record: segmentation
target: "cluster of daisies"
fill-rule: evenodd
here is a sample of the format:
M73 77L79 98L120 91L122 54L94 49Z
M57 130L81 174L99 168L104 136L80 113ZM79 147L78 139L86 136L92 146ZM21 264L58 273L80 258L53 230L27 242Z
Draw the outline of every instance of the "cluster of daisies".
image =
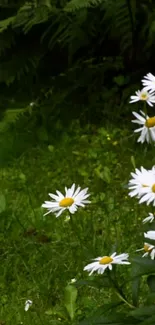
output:
M129 181L128 187L129 189L129 196L131 197L135 197L139 200L139 204L144 203L146 203L148 206L151 202L154 207L155 205L155 168L153 165L152 169L148 170L142 167L139 169L136 168L134 174L132 171L131 175L132 177ZM148 243L144 243L144 247L139 250L144 250L144 254L143 257L150 255L151 259L155 259L155 246ZM153 230L151 231L146 232L148 233L144 233L144 237L149 239L151 240L155 240L155 231ZM151 213L149 213L148 217L143 220L143 224L148 222L152 223L154 220L154 215Z
M140 110L139 113L133 111L133 114L136 119L132 120L132 122L138 124L139 128L134 131L136 133L140 133L140 135L137 141L143 143L146 141L148 143L155 142L155 116L151 117L150 118L147 114L145 109L145 113L144 111ZM136 95L132 96L131 97L130 103L135 103L133 102L141 101L146 102L149 106L153 106L155 103L155 76L150 73L149 73L142 79L142 83L144 88L140 91L140 90L136 91Z
M55 194L49 193L51 200L49 201L45 201L42 207L47 209L47 212L43 215L46 215L50 213L54 213L56 217L59 217L63 212L67 210L70 214L74 214L78 209L80 207L85 207L85 205L91 203L88 199L90 195L88 192L88 188L81 190L81 187L76 187L74 183L70 188L65 187L65 194L63 194L57 190ZM129 187L130 193L128 194L132 197L135 196L139 199L139 203L147 202L147 205L151 203L155 206L155 167L152 168L152 170L147 170L142 167L141 166L141 170L136 169L135 173L131 173L132 178L129 182ZM91 263L84 267L84 270L89 272L89 275L96 271L99 274L103 274L106 269L112 270L112 264L131 264L128 260L129 256L127 253L117 255L115 251L112 255L108 256L101 256L94 259ZM155 117L150 117L144 112L140 110L140 114L133 111L133 115L137 118L131 122L140 124L140 128L136 129L135 132L141 132L138 142L144 143L145 139L148 143L153 141L155 141ZM140 100L148 103L148 105L153 106L155 103L155 77L149 72L142 81L144 87L141 91L137 91L135 96L131 96L130 103L136 102ZM144 247L136 251L144 251L143 257L150 256L153 260L155 257L155 246L145 242ZM155 240L155 231L149 231L146 233L144 233L144 237L146 238ZM143 223L150 222L154 222L154 216L151 212L148 217L143 220ZM67 217L69 221L70 217Z
M134 173L131 173L132 178L129 182L129 196L138 198L140 204L145 202L148 206L151 202L154 207L155 205L155 167L153 166L151 170L147 170L141 166L140 170L136 168ZM146 112L146 106L145 108L145 112L141 110L138 113L134 111L133 114L136 119L132 120L132 122L138 124L140 127L133 132L137 133L141 132L137 141L143 143L146 141L148 143L155 143L155 116L149 117ZM140 92L140 90L137 91L135 96L131 96L130 104L135 102L140 101L146 102L151 108L155 103L155 76L149 72L142 80L143 88ZM152 257L150 258L155 260L155 246L145 242L143 248L136 251L144 251L143 257L148 256ZM144 233L144 237L150 240L155 240L155 230ZM149 216L143 220L143 223L150 222L151 224L154 220L154 215L151 213L149 213Z
M46 202L42 205L42 207L47 209L47 212L43 215L46 215L50 213L54 213L56 217L59 217L66 209L71 214L75 213L79 207L85 207L86 203L87 204L91 202L87 199L90 195L88 192L88 188L81 190L81 187L75 187L74 183L69 190L66 186L65 189L65 194L63 194L59 191L56 191L56 194L52 194L50 192L49 195L52 200L48 201L44 201ZM128 260L129 255L125 253L118 255L115 251L112 255L108 256L103 256L95 258L93 262L84 267L84 270L88 271L90 276L95 270L99 274L103 274L106 269L112 270L112 265L115 264L131 264Z

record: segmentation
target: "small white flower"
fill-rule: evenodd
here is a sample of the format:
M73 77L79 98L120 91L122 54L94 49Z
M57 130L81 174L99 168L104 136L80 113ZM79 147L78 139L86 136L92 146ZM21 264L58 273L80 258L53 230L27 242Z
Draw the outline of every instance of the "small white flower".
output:
M139 101L145 101L149 104L147 105L153 106L153 103L155 103L155 97L153 93L153 95L146 90L147 89L143 89L140 91L141 90L136 91L136 95L129 97L131 98L130 103L133 103Z
M151 240L155 240L155 231L149 231L145 233L144 232L144 237L150 239Z
M36 104L33 102L32 102L28 105L32 107Z
M130 264L130 262L128 262L128 259L129 255L125 253L119 255L115 255L118 253L114 252L111 256L106 256L95 258L93 262L84 267L84 271L86 271L90 272L89 274L90 276L93 272L97 271L98 274L103 274L107 267L110 270L112 270L112 264Z
M154 117L150 117L147 115L142 111L140 111L141 115L133 111L132 114L137 118L134 120L132 120L132 122L137 124L140 125L140 128L134 130L135 133L141 133L140 136L137 141L138 142L144 143L144 141L147 141L148 143L153 142L155 141L155 115Z
M144 247L135 251L138 251L136 252L140 251L144 251L144 254L141 256L144 257L149 256L149 254L152 260L155 258L155 246L148 243L144 243Z
M149 213L149 216L142 220L144 221L142 221L144 224L148 222L152 223L154 220L154 214L153 213Z
M49 196L55 201L45 201L45 203L41 206L48 209L48 212L43 215L46 215L50 213L50 212L54 212L56 215L56 217L58 217L62 214L63 210L64 212L67 208L71 214L73 214L77 211L78 207L82 207L86 206L84 205L91 202L90 201L86 199L91 195L87 193L88 189L88 188L81 190L81 187L77 187L76 191L75 188L75 184L73 184L71 188L67 189L69 188L65 187L65 195L58 191L56 191L57 195L49 193Z
M139 202L140 204L144 202L148 205L151 203L155 206L155 170L154 166L151 170L146 170L142 167L141 166L141 171L137 169L136 168L136 173L131 173L131 174L133 177L134 178L129 181L129 185L128 186L131 191L129 194L131 197L135 196L140 199Z
M70 283L72 284L76 282L76 279L74 278L72 279L71 279Z
M142 83L144 87L144 88L147 92L149 90L151 93L155 91L155 76L153 74L149 73L145 76L144 75L144 79L142 79Z
M25 311L29 311L28 310L32 304L32 301L31 300L27 300L25 303L25 309L24 307Z

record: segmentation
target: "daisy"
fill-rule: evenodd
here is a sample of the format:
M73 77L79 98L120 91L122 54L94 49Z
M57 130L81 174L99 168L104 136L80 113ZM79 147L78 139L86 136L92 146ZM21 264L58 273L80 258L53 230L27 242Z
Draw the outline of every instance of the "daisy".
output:
M63 210L64 212L67 208L71 214L74 214L80 206L82 207L86 206L84 205L91 202L90 201L86 199L91 195L87 193L88 189L88 188L81 190L81 187L77 187L76 191L75 188L75 184L73 184L71 188L67 189L69 188L65 187L65 195L58 191L56 191L57 195L49 193L49 196L54 200L50 201L45 201L44 205L43 203L42 206L43 208L47 208L48 212L43 215L46 215L50 213L50 212L54 212L56 215L56 217L58 217L62 214Z
M132 120L132 122L137 124L141 127L133 131L136 133L141 133L140 136L137 141L138 142L144 143L144 141L147 141L149 143L153 141L154 143L155 139L155 115L154 117L150 117L147 115L142 111L140 111L141 115L135 112L132 112L133 114L136 118L135 120Z
M150 170L146 170L145 168L141 167L140 170L136 168L134 174L133 172L131 173L132 179L130 180L129 181L128 187L131 192L129 192L129 196L131 197L135 196L139 198L140 196L141 198L143 187L144 189L147 184L148 186L148 180L152 181L150 180L153 178L151 178L152 176L150 172Z
M129 181L129 188L133 190L128 194L131 196L135 196L141 199L139 201L140 204L144 202L148 205L151 203L155 206L155 169L154 167L150 170L145 170L141 172L138 169L137 171L137 175L133 173L132 172L132 177L134 174L134 179Z
M155 240L155 231L149 231L145 233L144 232L144 237L150 239L151 240Z
M115 255L118 253L114 252L111 256L106 256L95 258L93 262L84 267L84 271L86 271L90 272L89 274L90 276L93 272L97 271L98 274L103 274L106 269L112 270L112 264L130 264L130 262L128 262L128 259L129 255L125 253L119 255Z
M150 213L149 212L149 216L144 219L143 218L143 222L142 220L143 224L147 223L148 222L152 223L154 220L154 214Z
M155 76L153 74L149 73L145 76L144 75L144 79L142 79L142 83L144 87L144 90L148 91L149 89L151 93L155 91Z
M144 254L141 256L144 257L149 256L149 254L152 260L155 258L155 246L148 243L144 243L144 247L140 249L136 250L137 251L144 251Z
M135 92L137 94L135 95L130 97L131 99L129 103L133 103L142 100L140 101L145 101L149 104L147 105L153 106L153 103L155 103L155 98L154 94L149 93L146 89L142 89L141 91L139 90Z
M32 304L32 301L31 300L27 300L25 303L25 309L24 307L25 311L29 311L28 310Z

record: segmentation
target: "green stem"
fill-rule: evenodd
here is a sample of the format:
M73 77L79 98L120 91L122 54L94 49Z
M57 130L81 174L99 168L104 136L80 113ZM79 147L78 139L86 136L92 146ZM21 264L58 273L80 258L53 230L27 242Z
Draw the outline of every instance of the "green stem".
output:
M131 308L136 308L126 300L118 291L115 291L117 296L121 299L119 300L121 300L127 305Z
M125 296L122 291L122 290L119 286L117 282L116 284L116 277L114 282L114 280L111 276L110 272L112 271L107 272L109 273L109 279L112 285L115 290L116 295L120 298L120 300L124 302L127 306L133 309L134 308L136 307L134 306L128 302Z
M147 117L147 108L145 100L144 102L144 109L145 117Z
M75 223L74 223L72 214L70 212L70 222L72 229L73 232L77 238L79 242L81 247L82 247L82 244L81 239L79 235L79 232L77 230Z

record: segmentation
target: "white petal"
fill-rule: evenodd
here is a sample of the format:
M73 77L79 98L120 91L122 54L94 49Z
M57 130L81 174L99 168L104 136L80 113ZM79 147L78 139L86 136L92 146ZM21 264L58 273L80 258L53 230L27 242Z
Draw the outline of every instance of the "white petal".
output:
M149 231L145 233L144 232L144 237L147 238L154 240L155 240L155 231Z
M59 201L60 197L59 199L59 196L51 193L49 193L49 195L51 198L57 200L55 201Z

